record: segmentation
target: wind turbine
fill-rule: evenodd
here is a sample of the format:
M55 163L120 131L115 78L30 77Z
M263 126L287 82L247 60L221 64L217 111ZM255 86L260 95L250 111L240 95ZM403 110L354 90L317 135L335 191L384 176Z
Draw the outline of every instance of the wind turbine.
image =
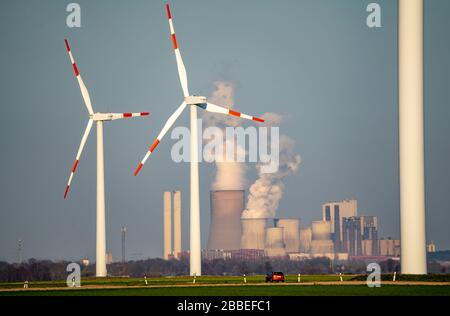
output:
M94 113L88 91L81 77L74 59L67 39L65 39L66 46L81 92L84 102L89 114L89 119L76 156L64 194L64 199L66 199L69 191L70 185L79 162L80 157L94 122L97 124L97 201L96 206L97 210L96 219L96 277L104 277L107 275L106 268L106 241L105 218L105 203L104 180L104 166L103 133L103 122L126 118L145 116L149 115L149 112L131 113L102 113L98 112Z
M166 3L166 7L170 29L177 65L179 77L184 97L184 101L169 118L149 149L145 156L138 166L134 174L136 176L139 172L149 157L161 141L164 136L172 126L187 106L190 106L190 275L201 276L201 271L200 209L199 200L199 182L198 159L198 144L197 107L209 112L225 114L259 122L264 122L263 119L245 114L210 103L205 96L200 96L190 95L188 88L187 73L181 55L175 33L169 5Z

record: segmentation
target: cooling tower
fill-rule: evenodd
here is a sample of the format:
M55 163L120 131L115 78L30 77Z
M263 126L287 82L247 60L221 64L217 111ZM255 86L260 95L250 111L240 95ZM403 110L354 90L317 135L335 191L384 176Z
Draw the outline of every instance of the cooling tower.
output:
M181 192L179 191L175 191L173 195L174 221L173 227L174 229L174 250L173 250L175 258L180 258L181 250Z
M241 214L245 207L245 194L244 190L222 190L218 191L210 191L211 219L207 249L211 249L236 250L240 248L241 238Z
M283 240L284 230L284 228L280 227L271 227L266 229L266 249L265 249L268 257L283 257L287 255L285 247Z
M326 221L313 221L312 224L312 240L330 240L331 238L331 227L330 222Z
M303 253L309 253L311 249L312 231L311 227L309 227L300 230L300 252Z
M285 244L286 252L290 253L294 253L299 252L300 240L299 231L299 227L300 223L299 219L278 219L277 227L283 228L283 239Z
M171 205L172 193L168 191L165 191L163 197L163 202L164 206L163 217L164 238L163 247L163 258L168 261L170 255L172 254L172 250L171 227Z
M241 219L242 235L240 247L242 249L259 249L263 250L265 248L266 230L266 225L267 219L263 218L256 219L250 218Z

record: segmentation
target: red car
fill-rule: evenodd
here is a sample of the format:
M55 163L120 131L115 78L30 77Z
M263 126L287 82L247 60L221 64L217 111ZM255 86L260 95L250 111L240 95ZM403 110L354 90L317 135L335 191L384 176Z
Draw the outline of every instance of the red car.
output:
M283 272L274 272L266 274L265 281L268 282L285 282L285 278Z

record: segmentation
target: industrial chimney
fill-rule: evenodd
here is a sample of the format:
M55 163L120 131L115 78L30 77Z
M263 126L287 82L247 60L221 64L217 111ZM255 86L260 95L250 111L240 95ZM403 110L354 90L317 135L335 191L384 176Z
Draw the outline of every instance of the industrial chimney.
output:
M217 250L221 249L226 250L235 250L240 249L241 237L241 214L245 207L245 194L244 190L219 190L210 192L211 218L210 229L207 248Z
M172 248L172 223L171 219L172 205L172 193L169 191L165 191L163 196L164 202L164 209L163 218L164 226L163 224L164 232L163 259L168 260L173 253Z
M180 258L181 254L181 191L174 191L173 194L173 249L172 246L172 192L168 191L164 191L164 211L163 218L164 226L163 224L164 232L163 259L167 260L173 258Z
M173 196L174 202L173 200L174 214L174 248L173 253L175 257L175 258L179 259L181 255L181 191L175 191Z

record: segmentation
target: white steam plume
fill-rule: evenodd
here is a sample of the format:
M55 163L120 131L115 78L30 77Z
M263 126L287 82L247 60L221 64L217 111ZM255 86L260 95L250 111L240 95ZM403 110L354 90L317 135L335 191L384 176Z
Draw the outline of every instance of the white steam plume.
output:
M279 141L279 168L277 172L273 173L261 173L261 164L255 165L258 171L259 177L250 187L246 210L242 214L242 218L274 218L283 194L284 186L283 179L289 175L295 173L299 170L301 159L300 155L294 154L295 141L285 135L281 135ZM273 113L267 113L263 116L269 126L280 123L281 119L280 115Z
M215 161L216 173L214 181L212 185L212 190L241 190L245 189L246 182L245 177L246 166L245 163L228 160L224 154L222 161ZM209 99L212 103L229 108L231 108L234 104L234 98L235 84L225 81L216 81L214 83L215 89ZM215 126L220 128L224 131L227 126L239 126L239 119L234 117L206 112L204 112L203 119L207 126ZM235 145L234 143L227 142L224 148L216 148L221 151L226 154L226 146ZM244 151L245 153L245 149L240 147L235 148L238 155Z

